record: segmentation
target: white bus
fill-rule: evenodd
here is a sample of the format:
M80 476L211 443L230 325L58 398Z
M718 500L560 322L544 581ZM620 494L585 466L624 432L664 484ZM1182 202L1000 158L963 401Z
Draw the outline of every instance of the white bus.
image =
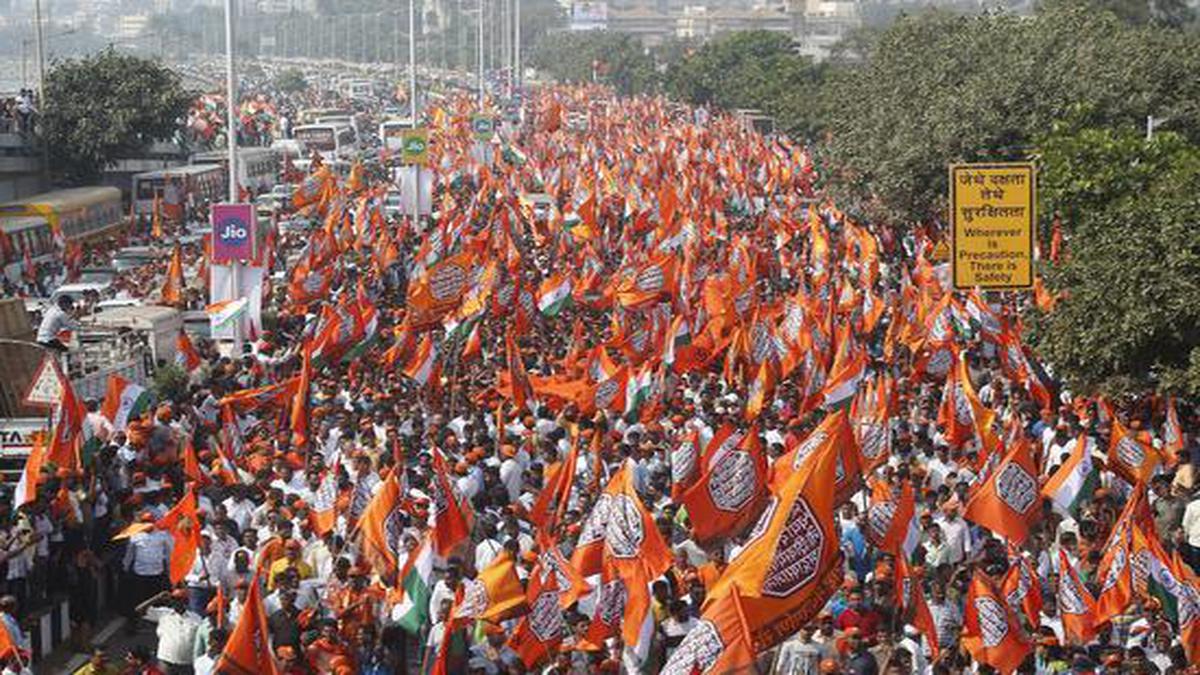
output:
M293 132L294 137L304 143L306 149L319 151L326 158L353 156L357 151L357 140L356 135L352 127L343 125L325 124L312 124L296 127Z
M414 128L411 119L403 118L386 120L379 125L379 138L384 148L390 152L397 152L401 150L402 146L402 132Z

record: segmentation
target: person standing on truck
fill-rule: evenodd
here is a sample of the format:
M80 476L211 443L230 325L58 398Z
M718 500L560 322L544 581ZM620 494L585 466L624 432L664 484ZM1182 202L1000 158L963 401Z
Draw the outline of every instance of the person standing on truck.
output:
M58 352L65 352L68 348L59 338L60 333L65 330L79 330L79 325L72 316L74 301L70 296L64 295L59 297L55 305L49 308L43 316L37 332L36 341L40 345Z

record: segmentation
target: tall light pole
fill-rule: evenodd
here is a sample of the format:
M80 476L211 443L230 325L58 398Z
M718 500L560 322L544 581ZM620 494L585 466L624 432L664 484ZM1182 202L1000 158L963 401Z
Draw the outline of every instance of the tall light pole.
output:
M409 0L408 6L409 28L409 39L408 43L409 55L409 83L410 117L414 129L417 124L417 86L416 63L415 24L415 0Z
M38 77L38 107L44 110L45 102L45 54L42 17L41 10L41 0L35 0L35 33L37 57Z
M514 0L514 36L513 50L514 54L513 81L515 86L518 90L521 85L521 0Z
M228 151L228 201L236 204L239 200L239 191L237 167L237 119L235 115L237 90L235 77L234 58L233 0L225 0L226 76L227 147ZM231 261L232 300L240 297L239 281L241 264L239 261ZM236 358L240 358L242 349L241 318L233 324L234 352Z
M479 0L478 48L478 104L482 113L485 98L484 93L485 78L484 73L484 24L485 0Z

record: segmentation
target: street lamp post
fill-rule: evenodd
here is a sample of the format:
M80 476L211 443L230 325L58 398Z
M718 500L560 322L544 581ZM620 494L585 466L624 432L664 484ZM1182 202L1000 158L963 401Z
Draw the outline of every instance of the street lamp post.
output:
M226 74L226 93L228 168L228 201L233 204L239 201L239 192L237 166L237 119L235 115L237 90L235 77L233 11L233 0L225 0ZM241 262L235 260L230 263L232 299L236 299L240 296L239 281ZM241 318L233 323L234 353L236 358L240 357L242 349Z
M409 86L410 116L411 124L415 127L417 123L417 77L416 73L415 14L415 6L416 0L409 0L408 6L409 32L408 48L409 52Z
M478 105L482 113L485 98L484 91L485 84L484 65L484 24L485 0L479 0L478 46Z

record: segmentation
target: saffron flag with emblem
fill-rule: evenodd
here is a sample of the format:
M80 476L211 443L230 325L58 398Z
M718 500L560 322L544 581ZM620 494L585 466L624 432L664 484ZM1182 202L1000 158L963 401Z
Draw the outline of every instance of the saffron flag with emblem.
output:
M906 622L916 628L922 635L929 646L932 662L937 662L939 655L939 647L935 623L924 596L921 579L914 574L904 556L897 556L896 561L896 585L897 609L901 610L901 615Z
M470 537L470 518L460 502L455 490L449 479L451 473L440 450L435 447L432 451L434 474L429 486L431 502L431 516L435 549L439 556L446 557L461 543Z
M964 510L965 518L992 531L1018 546L1027 538L1031 527L1040 516L1042 502L1037 479L1037 472L1028 440L1021 433L1013 443L1012 449L984 480L973 489Z
M1134 490L1113 526L1105 545L1095 576L1100 581L1100 588L1096 600L1095 622L1100 625L1125 612L1134 598L1133 561L1133 529L1138 526L1153 528L1153 519L1146 502L1144 485L1138 485Z
M308 446L309 438L309 403L312 372L313 345L311 341L306 341L302 348L302 360L297 389L292 401L290 412L291 440L291 445L294 449L303 450Z
M619 304L628 309L643 307L663 297L670 297L677 289L677 259L674 254L665 253L646 263L631 274L620 280L613 295Z
M911 483L905 481L901 487L898 495L894 494L891 488L887 488L887 494L882 498L873 498L867 510L867 522L866 535L869 541L880 550L901 558L910 557L920 541L920 532L915 521L915 501Z
M742 597L735 586L726 597L706 606L702 615L672 653L662 673L690 673L702 675L746 675L758 673L751 634Z
M1030 563L1024 556L1019 555L1010 560L1009 570L1004 579L1001 588L1007 603L1014 614L1023 613L1033 627L1038 625L1043 602L1041 591L1041 580L1036 576Z
M508 551L502 551L473 579L463 580L463 599L455 608L454 619L473 619L499 621L513 616L522 609L526 602L525 590L518 576L513 558Z
M1005 675L1012 673L1020 666L1032 650L1032 644L1022 630L1015 614L990 580L982 571L977 569L970 583L965 603L963 629L961 635L961 644L977 663L989 665Z
M526 668L531 668L548 659L557 652L567 630L559 603L559 592L557 576L553 574L541 574L535 568L535 573L531 575L526 594L526 601L530 609L529 613L523 618L507 644L521 659Z
M836 458L833 472L835 487L835 505L844 504L862 485L861 456L845 409L838 409L829 415L801 442L790 448L771 465L769 486L777 493L800 468L808 458L827 448L833 448Z
M1134 433L1123 425L1105 402L1101 401L1101 405L1107 410L1111 425L1111 433L1107 459L1107 468L1132 485L1149 480L1161 459L1156 451L1148 444L1139 439Z
M249 585L246 598L236 624L230 633L214 672L224 673L230 675L276 675L278 671L272 653L270 642L270 633L261 594L260 576L262 572L260 567L255 573Z
M360 534L363 555L377 573L386 575L397 569L402 525L400 505L401 493L400 487L394 473L387 477L365 507L359 519L357 528Z
M1070 562L1065 551L1060 549L1058 560L1058 576L1057 605L1067 643L1078 646L1086 645L1096 636L1098 627L1095 620L1096 602L1079 577L1074 566Z
M686 507L694 539L702 544L730 537L739 533L759 511L759 507L766 494L767 461L756 428L751 428L737 444L731 447L723 443L714 447L712 443L701 462L703 474L697 482L682 494L681 503Z
M705 604L716 602L738 590L747 598L746 614L756 653L771 648L792 635L815 616L841 584L843 558L834 517L834 482L829 480L838 459L838 447L823 442L773 493L742 549L732 559L709 593Z

